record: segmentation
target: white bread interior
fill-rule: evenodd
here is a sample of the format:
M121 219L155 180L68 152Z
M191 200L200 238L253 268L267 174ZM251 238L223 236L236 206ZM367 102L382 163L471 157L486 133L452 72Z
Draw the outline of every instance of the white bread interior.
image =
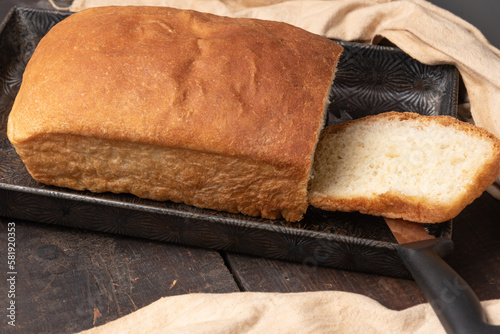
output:
M309 187L309 202L313 206L332 211L354 211L391 218L398 218L423 223L437 223L453 218L493 183L500 170L500 144L498 139L481 128L462 122L447 116L423 116L412 113L391 112L367 117L328 127L322 132L316 152L312 178Z

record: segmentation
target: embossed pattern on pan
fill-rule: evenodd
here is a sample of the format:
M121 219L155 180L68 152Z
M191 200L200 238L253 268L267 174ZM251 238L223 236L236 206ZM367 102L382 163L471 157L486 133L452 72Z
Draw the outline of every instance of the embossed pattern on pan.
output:
M97 194L53 187L37 183L30 176L6 136L7 118L20 85L24 69L38 42L52 26L71 14L45 10L15 8L0 27L0 215L42 223L54 224L195 246L299 262L308 265L326 266L396 277L410 277L396 252L396 243L391 233L381 218L354 213L329 212L310 208L301 222L291 225L282 220L268 220L192 207L182 204L144 200L128 194ZM332 94L333 102L328 111L328 125L386 111L410 111L423 114L456 116L458 73L452 66L428 66L420 63L396 48L341 42L345 50L338 67L337 77ZM447 222L432 226L432 233L439 236L451 237L452 222Z

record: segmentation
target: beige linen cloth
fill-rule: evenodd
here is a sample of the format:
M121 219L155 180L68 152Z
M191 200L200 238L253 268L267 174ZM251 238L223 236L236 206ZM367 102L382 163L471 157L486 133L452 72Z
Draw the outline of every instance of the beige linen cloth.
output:
M347 41L358 41L376 44L383 36L421 62L429 64L454 64L461 73L468 95L469 103L459 107L467 115L471 115L475 124L485 128L500 138L500 51L489 44L480 32L473 26L450 13L423 0L326 0L322 1L234 0L75 0L69 9L76 12L89 7L109 5L157 5L196 10L236 17L249 17L287 22L318 34ZM253 292L222 294L192 294L162 298L150 305L116 321L93 329L91 333L320 333L443 333L444 331L429 304L423 304L401 311L390 310L365 296L337 291L322 292L286 293L263 293ZM500 326L500 299L483 302L491 322ZM500 185L498 182L488 190L493 195L500 199Z

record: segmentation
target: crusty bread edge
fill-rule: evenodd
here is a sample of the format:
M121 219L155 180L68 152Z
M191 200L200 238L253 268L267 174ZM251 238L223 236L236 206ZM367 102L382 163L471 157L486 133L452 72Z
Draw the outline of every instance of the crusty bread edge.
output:
M386 192L374 198L356 197L338 199L309 192L309 202L311 206L330 211L359 212L367 214L389 218L399 218L410 221L422 223L437 223L446 221L455 217L468 205L481 195L495 180L500 173L500 140L485 129L471 124L460 121L450 116L423 116L408 112L389 112L370 116L327 127L321 135L320 139L329 134L343 131L357 122L365 122L382 118L386 118L391 121L408 120L416 120L424 126L430 122L437 122L444 126L450 126L468 132L472 131L483 139L491 142L494 149L492 157L487 161L482 169L477 173L467 189L462 196L458 197L453 206L442 205L429 201L424 201L420 198L409 196L394 192Z
M299 178L290 180L290 187L298 189L295 202L301 201L299 206L281 210L280 214L275 212L267 213L272 210L268 210L260 214L264 218L275 219L284 216L284 218L290 221L300 220L307 210L308 204L307 186L312 168L313 154L303 157L297 162L306 166L306 168L301 168ZM328 75L333 72L333 74L327 88L325 84L324 90L320 93L324 93L323 106L323 112L321 120L319 120L321 110L319 105L312 110L316 113L314 120L313 128L310 129L316 129L315 137L310 137L310 143L306 143L308 148L316 147L319 136L324 126L331 87L336 68L333 68L332 71L328 71ZM8 132L12 142L16 146L21 145L19 138L26 134L13 128L13 122L9 122L9 128ZM282 168L283 164L282 160L276 158L276 156L271 156L271 159L266 160L267 165L271 165L277 168ZM339 47L334 49L331 55L336 60L334 65L338 65L338 60L343 50L341 46L333 41L329 41ZM260 215L257 213L240 211L249 215ZM214 154L224 155L228 152L216 152ZM27 145L30 142L26 140L23 143ZM324 83L329 79L325 76ZM243 158L253 158L244 155ZM321 38L327 40L326 36ZM288 168L293 169L294 165ZM16 105L19 101L16 99ZM32 129L35 127L27 127ZM275 175L278 177L281 175Z

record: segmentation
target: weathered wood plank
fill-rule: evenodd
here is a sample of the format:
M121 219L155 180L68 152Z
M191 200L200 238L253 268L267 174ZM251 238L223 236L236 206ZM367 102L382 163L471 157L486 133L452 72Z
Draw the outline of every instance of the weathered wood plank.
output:
M271 259L256 258L238 254L227 254L227 261L241 289L245 291L280 292L330 291L344 291L362 294L372 298L384 305L396 309L403 309L424 302L424 298L414 281L394 278L330 268L310 266L305 264L287 262Z
M480 300L500 299L500 202L487 193L484 193L481 197L468 206L454 221L453 235L454 247L454 253L446 260L471 287L476 293Z
M206 292L215 293L240 291L218 252L132 238L95 233L75 229L18 221L0 217L0 251L1 267L0 290L3 294L0 299L2 309L6 310L9 300L15 300L16 310L16 328L26 332L49 333L78 331L109 322L145 306L162 297L195 292ZM9 287L7 262L7 228L9 222L15 223L15 250L16 256L15 275L15 298L6 298ZM11 329L6 320L2 322L0 328Z
M401 309L425 302L423 295L416 284L410 280L393 278L334 269L314 267L307 264L298 264L227 253L227 261L241 289L246 291L289 292L336 290L358 293L368 296L393 309ZM485 194L464 210L454 221L453 238L456 250L446 260L471 286L481 300L495 299L500 297L500 203L488 194Z

